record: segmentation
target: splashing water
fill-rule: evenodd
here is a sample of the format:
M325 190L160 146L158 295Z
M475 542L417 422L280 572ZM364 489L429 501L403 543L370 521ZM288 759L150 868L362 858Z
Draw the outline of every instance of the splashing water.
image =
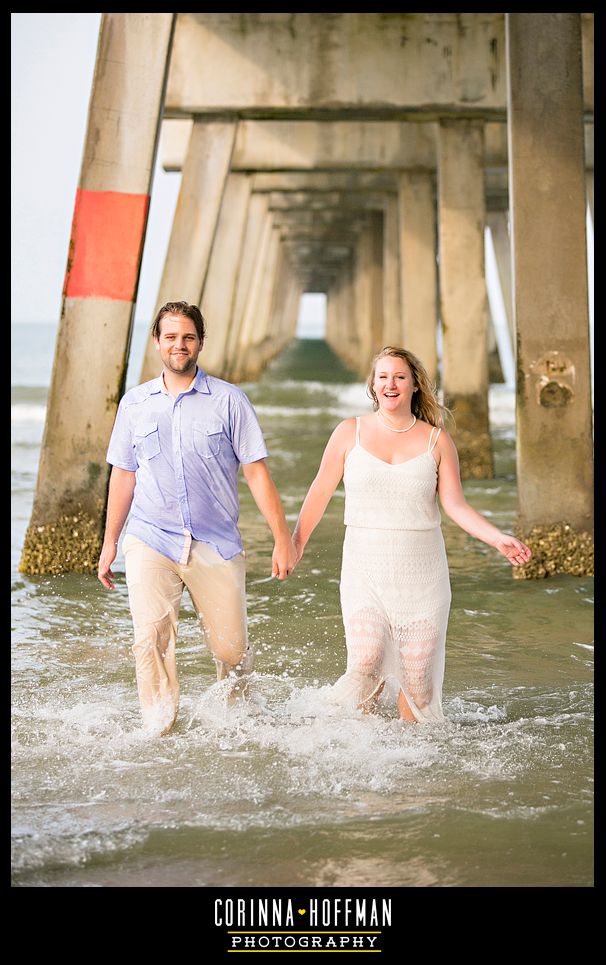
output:
M338 593L343 507L342 492L336 493L294 576L283 585L269 578L272 539L245 486L242 490L241 530L247 548L249 631L257 656L248 699L229 707L186 593L182 603L178 649L182 697L178 722L168 737L150 738L141 725L134 679L131 626L121 555L116 562L117 590L109 595L91 575L27 578L15 570L33 496L42 427L36 407L45 402L38 387L31 390L31 412L18 409L13 441L13 883L18 886L207 885L415 886L590 885L592 881L592 580L561 576L544 582L514 582L502 558L446 521L444 527L453 591L444 692L444 725L405 724L396 715L394 687L386 686L376 714L345 713L332 702L330 686L344 670L345 652ZM328 350L320 343L290 348L257 384L244 387L256 406L268 442L271 468L291 521L295 519L331 430L341 418L368 410L364 388L331 362L333 379L296 378ZM494 428L496 479L465 483L468 500L505 530L514 527L516 510L513 439L505 395L501 388ZM28 408L29 389L22 387L17 403Z

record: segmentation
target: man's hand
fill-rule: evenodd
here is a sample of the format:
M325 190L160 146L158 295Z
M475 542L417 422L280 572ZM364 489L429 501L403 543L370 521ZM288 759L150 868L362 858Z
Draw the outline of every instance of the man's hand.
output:
M111 566L117 554L118 539L126 521L132 502L136 481L136 473L113 466L110 477L105 535L98 565L98 579L107 589L115 589L114 576L111 570Z
M284 581L293 571L297 562L297 552L291 537L289 536L276 541L272 556L272 576Z
M98 578L103 585L109 589L115 589L114 579L115 579L111 566L115 559L117 554L117 543L113 542L104 542L101 553L98 566Z

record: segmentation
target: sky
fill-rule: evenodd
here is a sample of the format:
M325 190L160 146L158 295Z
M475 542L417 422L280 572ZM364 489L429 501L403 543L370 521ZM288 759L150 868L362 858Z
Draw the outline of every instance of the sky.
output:
M11 163L12 197L11 240L12 256L11 322L59 322L62 292L75 197L79 180L101 13L11 13ZM152 187L152 195L134 323L148 325L152 319L168 241L181 180L180 173L165 173L157 162ZM322 335L323 295L304 298L299 323L299 334L311 336Z

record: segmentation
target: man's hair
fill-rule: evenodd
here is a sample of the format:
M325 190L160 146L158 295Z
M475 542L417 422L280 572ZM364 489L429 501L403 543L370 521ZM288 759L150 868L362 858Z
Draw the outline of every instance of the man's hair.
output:
M154 320L151 330L152 338L159 339L161 328L161 321L164 316L168 314L172 314L190 318L194 323L198 337L203 343L205 335L205 322L200 310L197 305L191 305L185 301L179 301L175 302L168 302L159 310Z

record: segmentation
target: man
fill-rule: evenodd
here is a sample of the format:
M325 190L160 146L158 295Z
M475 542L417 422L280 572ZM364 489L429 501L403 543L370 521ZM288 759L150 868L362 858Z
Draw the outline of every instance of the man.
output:
M106 460L112 465L104 540L97 575L104 586L114 590L112 567L119 537L130 512L123 545L129 601L134 628L137 685L144 724L153 734L168 734L178 714L179 690L175 653L179 607L184 585L188 588L216 663L218 679L232 676L231 696L241 696L246 686L246 674L252 669L253 654L247 638L244 552L238 527L239 507L237 480L240 463L249 488L275 539L271 574L283 581L294 568L296 556L281 502L266 463L267 449L252 403L239 387L208 375L196 365L205 337L204 320L197 306L182 301L166 303L158 312L151 333L164 368L161 375L128 391L120 402Z

